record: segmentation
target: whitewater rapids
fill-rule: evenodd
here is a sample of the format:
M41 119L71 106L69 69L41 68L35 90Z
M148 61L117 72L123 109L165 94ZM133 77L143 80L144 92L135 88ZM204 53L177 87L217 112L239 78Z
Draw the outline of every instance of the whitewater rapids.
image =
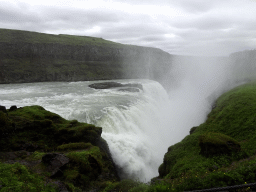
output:
M122 91L115 89L96 90L88 87L88 85L96 82L59 82L18 84L0 85L0 105L4 105L8 108L13 105L19 107L33 105L41 105L46 109L56 113L69 120L76 119L81 122L89 123L103 128L102 137L107 141L113 158L118 167L121 178L130 178L144 182L148 182L152 178L158 175L158 168L163 161L164 154L166 153L169 146L180 141L184 136L188 134L190 128L203 122L210 106L205 101L188 99L194 91L190 90L180 93L179 90L174 90L168 94L162 86L157 82L149 80L116 80L116 82L125 83L141 83L144 89L137 93Z

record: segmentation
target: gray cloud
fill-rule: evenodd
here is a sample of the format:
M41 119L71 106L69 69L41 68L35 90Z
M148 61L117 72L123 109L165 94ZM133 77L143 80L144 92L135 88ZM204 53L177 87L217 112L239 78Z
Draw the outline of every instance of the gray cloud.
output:
M25 30L56 34L62 33L66 34L95 36L122 43L156 47L173 54L205 55L227 55L234 51L249 49L255 49L256 29L256 1L252 0L217 0L213 1L207 0L161 0L157 1L153 0L128 0L124 1L118 0L109 1L99 0L85 0L63 1L53 0L48 2L42 1L17 0L13 2L2 0L0 10L0 28L7 28Z

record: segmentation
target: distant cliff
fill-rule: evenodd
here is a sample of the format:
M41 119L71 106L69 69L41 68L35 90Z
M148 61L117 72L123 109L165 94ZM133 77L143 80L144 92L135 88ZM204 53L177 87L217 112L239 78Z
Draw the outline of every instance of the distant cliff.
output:
M229 57L229 62L230 62L232 66L231 73L232 71L232 75L236 76L239 79L256 79L256 50L246 50L244 51L232 53Z
M111 79L134 78L148 78L162 82L162 78L165 74L169 70L173 56L159 49L153 48L125 45L109 41L99 38L82 36L60 35L55 35L16 30L0 29L0 83L15 83L36 82L59 81L76 81L99 80Z

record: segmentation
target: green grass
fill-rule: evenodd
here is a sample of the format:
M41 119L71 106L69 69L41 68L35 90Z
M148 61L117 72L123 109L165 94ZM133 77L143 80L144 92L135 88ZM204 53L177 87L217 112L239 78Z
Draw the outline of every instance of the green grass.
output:
M133 191L133 192L138 191L138 192L147 188L148 187L143 184L129 179L125 179L120 182L115 182L107 184L109 185L102 191L105 192L120 191L124 192Z
M0 163L0 183L1 187L0 188L0 192L7 192L5 191L12 192L17 192L21 191L32 192L53 192L57 191L56 187L53 183L51 184L47 184L42 177L39 176L30 172L25 166L18 163L12 164L8 164Z
M41 160L42 158L46 153L38 151L34 151L36 152L33 152L33 154L26 158L26 160L33 161Z
M78 151L70 152L65 155L70 158L72 162L73 161L77 163L82 163L86 165L89 165L90 163L88 159L90 155L91 156L94 157L99 164L100 165L102 166L103 162L102 164L102 156L99 148L95 146L93 146L90 150Z
M93 45L100 46L104 45L113 46L123 46L122 44L116 43L111 41L105 40L101 38L85 36L64 35L64 34L57 35L41 33L17 30L5 29L0 29L0 42L15 43L19 42L34 43L49 43L54 44L75 45Z

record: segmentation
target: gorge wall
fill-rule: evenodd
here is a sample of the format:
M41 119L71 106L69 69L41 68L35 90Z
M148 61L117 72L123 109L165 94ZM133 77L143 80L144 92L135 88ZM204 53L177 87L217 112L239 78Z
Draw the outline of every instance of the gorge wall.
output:
M246 51L234 53L227 57L197 57L172 55L157 48L144 47L131 45L126 45L105 40L101 38L83 36L61 35L56 35L33 32L4 29L0 29L0 83L21 83L36 82L59 81L82 81L99 80L122 79L132 79L143 78L155 80L159 82L166 88L170 88L170 82L176 81L173 66L176 65L185 65L185 67L194 63L200 63L204 65L208 63L214 63L224 65L228 63L230 75L239 79L248 78L248 73L253 77L256 70L255 64L256 54L256 50Z
M163 77L169 70L173 56L159 49L120 44L108 41L101 38L88 37L64 35L54 35L23 31L14 30L0 29L0 83L19 83L36 82L59 81L76 81L99 80L111 79L134 78L147 78L156 80L161 82Z

